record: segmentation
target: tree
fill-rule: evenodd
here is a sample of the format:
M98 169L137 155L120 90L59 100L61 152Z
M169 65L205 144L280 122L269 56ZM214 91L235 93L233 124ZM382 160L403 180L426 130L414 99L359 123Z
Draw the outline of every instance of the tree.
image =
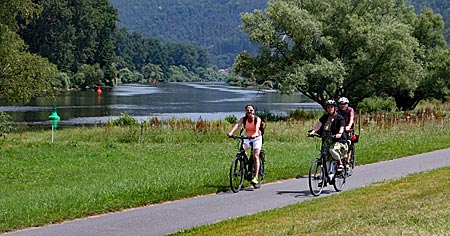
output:
M278 89L284 92L298 91L322 105L328 99L336 99L341 96L346 96L356 104L365 98L384 93L391 95L399 94L408 95L407 99L413 99L418 86L429 76L418 57L418 48L424 46L414 33L414 23L417 18L411 6L400 0L362 0L357 2L348 0L320 0L314 1L270 0L266 11L256 10L252 13L242 13L243 29L249 33L250 41L260 45L259 55L253 56L245 52L239 54L233 67L233 73L249 78L260 84L269 81L278 85ZM432 30L436 24L420 25L439 35L439 29ZM411 109L415 104L396 104L403 109ZM443 47L435 47L437 52ZM404 101L403 97L397 101Z
M124 68L118 71L118 78L121 83L133 83L134 81L134 75L132 71L131 72L128 68Z
M29 22L31 18L40 13L40 7L31 1L8 0L0 2L0 96L10 101L28 102L32 97L53 91L53 80L56 73L56 66L50 63L47 59L34 54L29 54L27 46L21 38L15 33L19 30L17 19L25 23Z
M142 73L145 79L160 81L189 81L210 80L216 80L211 72L211 68L209 68L207 51L203 48L198 47L187 43L161 43L161 41L155 38L146 38L135 32L129 33L126 29L122 28L115 31L115 52L117 56L117 69L129 68L129 71ZM173 75L177 78L168 78ZM180 73L186 73L186 75L180 75Z
M26 26L22 26L21 34L24 39L30 46L32 52L48 58L51 62L55 63L60 71L70 74L75 74L85 65L92 65L99 64L105 75L102 82L109 85L116 72L112 66L115 61L114 44L112 37L116 27L116 23L118 18L116 10L109 4L108 0L35 0L43 10L41 15Z
M99 64L91 65L83 64L80 68L74 77L74 82L76 82L76 86L80 88L92 88L99 85L103 85L102 82L104 75L103 71L100 68Z
M426 72L424 77L420 80L418 80L416 89L412 90L413 93L396 93L395 91L391 92L391 96L395 98L398 107L413 108L423 99L434 98L442 100L449 94L450 68L450 56L449 58L450 49L446 48L447 44L442 33L444 29L444 23L440 15L433 14L432 10L428 8L424 8L418 16L411 21L409 20L414 28L413 35L419 42L419 46L415 51L416 60L420 63Z
M160 66L161 65L157 65L149 63L142 69L142 73L144 77L144 79L148 79L148 81L152 81L153 80L162 82L164 77L164 75L163 71Z

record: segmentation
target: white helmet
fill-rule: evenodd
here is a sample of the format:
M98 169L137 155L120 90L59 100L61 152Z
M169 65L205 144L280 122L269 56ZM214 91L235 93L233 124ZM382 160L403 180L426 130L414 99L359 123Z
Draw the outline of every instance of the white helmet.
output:
M349 101L346 97L342 97L338 99L338 103L340 104L345 103L347 103L348 105Z

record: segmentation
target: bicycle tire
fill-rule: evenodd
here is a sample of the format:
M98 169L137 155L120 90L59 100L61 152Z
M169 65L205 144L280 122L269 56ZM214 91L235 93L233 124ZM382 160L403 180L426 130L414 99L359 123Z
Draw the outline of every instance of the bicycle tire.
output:
M232 162L230 169L229 177L231 190L235 193L239 192L242 186L244 174L244 167L243 158L239 155L235 157L235 158Z
M317 159L312 162L310 167L308 179L309 179L309 184L310 192L315 196L319 196L322 192L323 188L326 183L325 175L321 159Z
M334 189L338 192L342 191L344 188L346 183L347 171L345 167L347 163L346 162L345 158L342 158L343 160L344 169L339 173L336 173L334 176L332 181ZM337 170L337 168L334 169Z
M260 153L259 160L260 164L258 174L258 184L253 184L253 187L256 189L260 188L263 183L264 183L265 173L265 154L263 150L261 150Z
M347 176L351 176L353 173L353 169L354 169L356 165L355 156L355 151L354 144L352 144L351 149L351 154L349 163L348 163L350 168L347 173Z

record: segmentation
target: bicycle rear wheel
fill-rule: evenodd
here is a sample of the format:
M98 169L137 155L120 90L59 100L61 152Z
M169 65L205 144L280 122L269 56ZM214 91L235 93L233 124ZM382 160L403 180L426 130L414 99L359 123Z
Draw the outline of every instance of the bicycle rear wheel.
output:
M239 192L242 186L244 174L244 168L243 158L239 155L235 157L235 158L232 162L230 169L229 177L231 190L235 193Z
M254 184L253 187L257 189L260 188L264 181L265 175L265 154L263 150L260 151L259 162L260 164L258 174L258 184Z
M326 182L325 178L325 174L323 171L323 167L320 159L315 159L311 164L309 174L309 186L311 193L315 196L319 196L321 193L323 189Z
M344 169L340 172L335 174L332 181L334 188L337 192L339 192L343 190L345 186L347 174L347 169L345 168L346 164L347 164L345 160L343 160ZM337 168L334 169L337 170Z
M348 163L347 164L349 165L349 169L347 171L347 177L351 176L353 174L353 170L356 164L355 159L355 153L354 144L352 144L351 143L349 152L351 152L350 157L350 159Z

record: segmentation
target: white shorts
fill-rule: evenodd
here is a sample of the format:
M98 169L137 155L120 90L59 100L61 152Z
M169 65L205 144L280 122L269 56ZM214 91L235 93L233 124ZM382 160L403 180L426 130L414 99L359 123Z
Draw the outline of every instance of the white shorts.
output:
M262 145L262 136L258 136L257 138L253 139L244 139L244 144L248 147L250 146L250 142L253 142L253 149L261 149Z

